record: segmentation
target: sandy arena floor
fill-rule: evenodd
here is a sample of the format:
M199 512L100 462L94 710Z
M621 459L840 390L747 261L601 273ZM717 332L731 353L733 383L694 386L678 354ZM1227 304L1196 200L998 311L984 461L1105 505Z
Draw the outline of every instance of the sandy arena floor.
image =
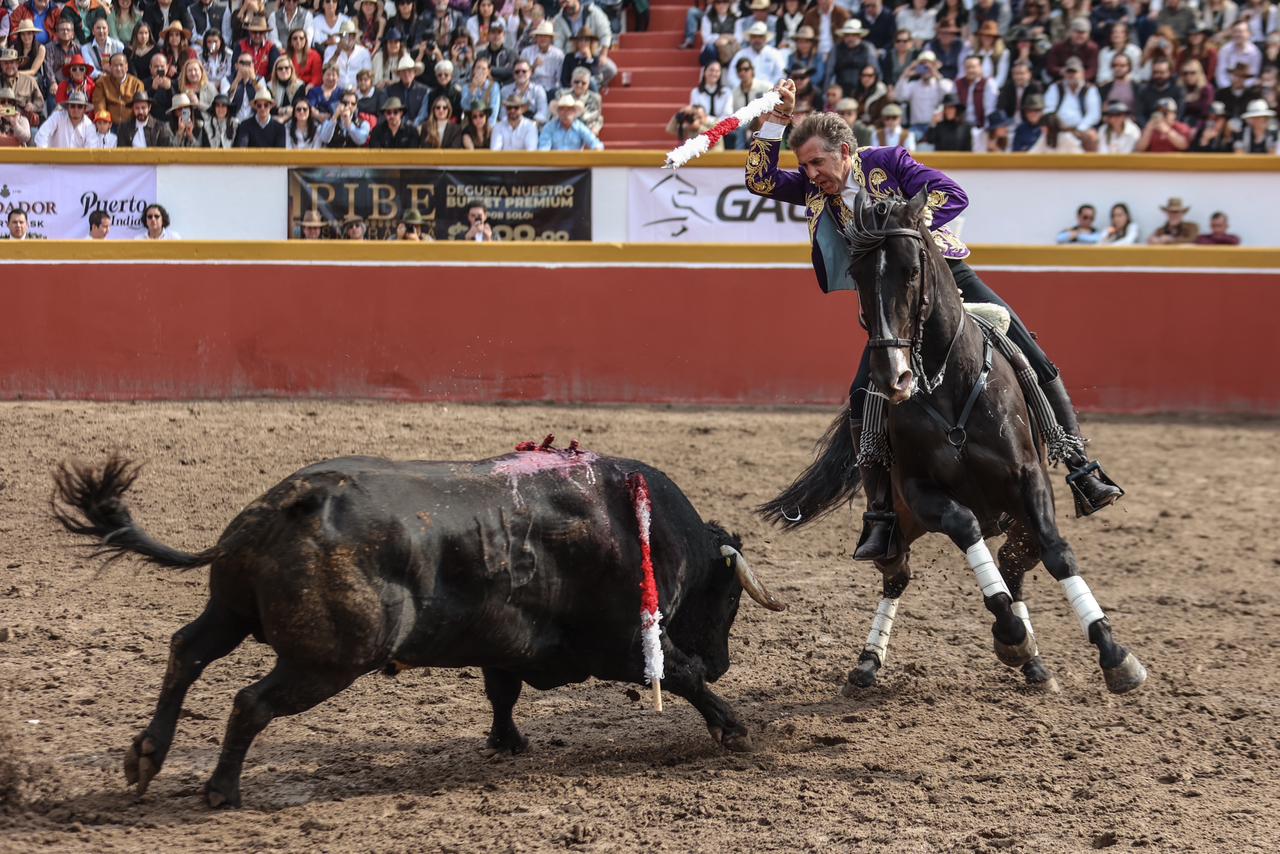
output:
M962 556L937 536L916 547L917 578L899 610L890 660L877 687L852 700L837 693L862 644L880 591L877 572L852 562L850 513L791 536L768 530L748 512L802 468L827 413L330 404L304 402L167 405L4 404L0 415L0 851L596 851L993 850L1043 852L1141 848L1162 851L1274 851L1280 848L1280 621L1280 468L1276 422L1103 421L1090 424L1095 450L1131 493L1121 508L1063 526L1118 636L1147 663L1152 677L1137 695L1112 697L1056 583L1039 570L1026 588L1043 655L1064 687L1058 696L1031 694L991 653L987 614ZM731 756L712 744L697 713L674 696L660 717L616 684L592 683L541 693L527 689L515 713L533 748L517 758L486 759L480 752L489 717L478 671L409 671L394 680L372 675L312 712L273 723L256 742L245 770L243 810L211 812L196 795L213 764L233 693L268 670L270 649L250 642L212 667L191 691L167 765L140 803L124 791L121 753L152 714L171 634L203 608L206 570L178 573L123 559L99 575L49 519L50 468L65 457L97 460L116 447L148 464L131 500L139 520L161 540L193 551L207 547L241 506L306 462L348 453L455 459L492 456L549 431L599 451L643 458L668 471L703 513L744 534L747 555L790 610L772 615L745 600L731 640L733 667L717 688L752 728L758 752ZM29 807L14 808L14 782Z

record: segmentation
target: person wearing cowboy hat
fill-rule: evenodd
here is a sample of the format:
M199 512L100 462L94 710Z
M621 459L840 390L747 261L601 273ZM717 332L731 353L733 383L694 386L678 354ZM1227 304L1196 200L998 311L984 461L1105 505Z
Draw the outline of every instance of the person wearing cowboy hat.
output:
M776 46L777 17L771 13L772 0L748 0L740 5L747 10L748 14L741 16L734 24L734 37L741 44L746 43L746 30L756 23L763 23L768 30L767 43Z
M1231 153L1235 151L1235 142L1233 129L1231 128L1225 104L1220 101L1212 102L1203 122L1196 130L1191 146L1189 150L1198 153Z
M201 144L202 148L226 150L234 147L239 122L232 112L230 99L224 94L218 94L213 100L203 122Z
M40 126L35 136L34 143L37 148L80 149L91 149L96 147L97 135L93 122L87 114L89 102L82 91L73 91L59 110Z
M94 112L92 118L96 133L96 143L94 147L100 149L115 149L118 145L118 137L113 129L113 122L111 113L104 109Z
M969 152L974 151L973 128L964 118L963 107L956 93L952 92L945 95L941 103L940 112L936 113L933 123L922 137L921 142L930 145L936 151Z
M92 101L95 87L95 83L89 76L91 67L80 53L69 55L60 73L63 78L56 89L55 98L57 104L61 105L65 103L72 92L80 92L84 94L87 101Z
M174 147L198 148L201 143L203 126L198 103L183 92L175 95L167 112L170 117L170 129L174 136Z
M18 105L13 90L7 87L0 87L0 148L11 147L24 147L28 145L32 135L29 121L22 112Z
M1215 98L1223 103L1228 118L1236 130L1241 124L1241 117L1251 102L1262 97L1260 86L1249 83L1251 74L1250 67L1244 63L1238 63L1229 72L1230 86L1219 88L1215 93Z
M1166 214L1166 222L1154 231L1147 243L1153 245L1193 244L1199 234L1198 224L1185 220L1185 215L1190 209L1180 197L1171 197L1166 204L1159 209Z
M396 98L403 104L407 114L416 118L421 112L430 95L430 88L418 79L421 67L410 54L404 53L396 65L395 72L398 81L391 84L384 90L388 99Z
M1191 128L1177 119L1179 109L1178 104L1173 98L1166 97L1158 100L1135 147L1136 152L1166 153L1186 151L1191 145L1193 134Z
M548 122L540 132L538 149L544 151L564 151L603 150L604 146L600 141L579 118L582 111L581 104L571 95L565 95L554 103L556 118Z
M402 215L395 234L388 239L393 241L426 242L434 241L427 228L427 222L417 208L407 208Z
M744 58L752 64L756 81L771 86L785 77L786 57L782 52L767 43L770 30L764 23L756 21L745 29L746 43L732 58L728 68L728 77L731 87L737 86L739 82L737 67Z
M549 20L544 20L527 33L534 41L520 53L520 59L527 61L531 69L531 81L543 87L546 92L553 92L559 85L560 74L564 59L564 52L554 45L555 29Z
M313 208L307 210L297 222L301 239L312 241L323 240L326 223L319 211Z
M38 120L46 115L47 104L39 85L34 76L19 73L19 57L17 51L0 43L0 86L9 88L14 92L18 107L32 120ZM29 18L23 25L31 24Z
M252 116L240 122L236 135L235 148L287 148L287 135L285 127L274 115L275 100L265 83L259 81L252 99Z
M280 55L280 50L268 37L270 27L265 17L258 15L251 18L245 26L247 37L238 43L233 62L238 64L242 56L248 56L252 62L252 71L255 80L268 77Z
M1256 99L1250 103L1241 117L1244 121L1245 125L1236 144L1236 150L1241 153L1256 154L1273 154L1280 153L1277 149L1277 130L1275 120L1277 114L1264 99Z
M142 17L142 22L147 23L156 42L162 47L166 44L162 34L174 21L184 24L184 30L190 31L193 27L192 20L187 8L193 0L152 0L148 3L137 3L140 7L145 6Z
M851 206L898 196L914 200L919 207L920 227L927 228L965 302L1007 304L965 261L970 251L948 225L968 207L969 196L952 177L919 162L899 145L857 146L847 122L832 113L814 114L790 131L789 142L802 169L782 169L779 163L783 138L791 123L795 104L793 83L785 80L775 88L781 103L764 116L745 164L744 183L749 193L781 203L805 205L814 274L822 291L857 290L859 284L849 272L845 224L854 215ZM855 559L889 561L898 556L893 490L889 469L880 463L859 466L869 504ZM1009 336L1027 357L1060 427L1069 435L1079 438L1079 424L1060 373L1011 308ZM1065 454L1073 492L1086 515L1117 501L1123 494L1081 450ZM862 409L870 383L870 348L864 348L850 392L847 443L857 449L862 437ZM894 111L892 104L880 112L886 121Z
M857 18L850 18L837 33L838 40L828 59L828 78L833 82L840 84L844 92L853 92L857 89L862 71L869 66L879 67L876 49L870 42L864 41L868 31Z
M370 51L358 41L359 31L354 21L348 20L341 25L338 30L339 40L337 44L327 47L324 53L324 62L326 66L332 64L338 67L340 84L346 89L355 89L357 82L357 74L364 69L372 70L372 57Z
M533 151L538 149L538 129L536 123L524 116L526 105L525 100L513 94L507 96L503 101L505 119L494 121L491 143L491 150Z
M612 44L612 31L608 16L596 3L584 3L580 0L560 0L561 12L552 19L555 46L564 54L568 54L571 41L585 30L589 30L597 42L592 50L599 67L595 75L599 77L602 85L607 87L617 72L616 64L608 57ZM557 84L566 85L567 76L561 71L547 88L550 92Z
M1104 124L1099 133L1098 153L1109 154L1128 154L1134 151L1142 135L1142 131L1131 118L1129 107L1122 101L1110 101L1103 110Z
M342 219L340 226L341 239L353 241L366 241L367 225L365 219L359 215L353 212L349 212Z
M153 102L149 94L144 90L137 92L131 102L131 116L117 127L117 136L121 147L148 148L167 148L173 146L173 138L167 123L159 121L152 113Z
M422 147L421 137L415 125L407 119L404 105L397 97L389 97L382 107L382 121L374 128L369 140L369 147L379 149L413 149Z
M1263 54L1259 47L1254 43L1249 20L1236 20L1231 27L1229 40L1219 48L1214 82L1219 91L1231 88L1234 84L1232 78L1235 74L1238 66L1243 66L1246 73L1240 83L1241 87L1254 84L1263 64Z

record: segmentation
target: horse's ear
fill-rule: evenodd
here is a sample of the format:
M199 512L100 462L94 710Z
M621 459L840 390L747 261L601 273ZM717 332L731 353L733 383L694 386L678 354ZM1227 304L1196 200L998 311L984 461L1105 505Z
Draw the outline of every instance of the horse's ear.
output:
M908 202L908 221L914 223L919 223L923 212L927 204L929 193L927 185L916 193Z

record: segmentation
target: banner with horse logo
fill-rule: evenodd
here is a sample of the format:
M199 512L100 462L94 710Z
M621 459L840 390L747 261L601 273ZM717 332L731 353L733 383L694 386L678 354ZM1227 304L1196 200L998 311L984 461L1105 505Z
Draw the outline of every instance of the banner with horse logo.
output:
M591 240L591 170L493 169L298 168L289 170L289 237L299 237L299 222L305 211L316 210L329 225L330 236L336 235L336 226L343 218L353 213L368 221L367 239L386 239L393 236L407 211L416 210L424 221L425 233L437 240L462 240L468 231L467 208L475 202L484 203L495 240Z
M630 172L628 240L635 242L739 243L805 243L809 240L805 208L753 195L746 189L742 169L688 168L676 171L660 169L635 169Z
M88 218L94 210L104 210L113 217L108 239L131 239L146 233L142 218L145 207L157 200L157 170L154 166L74 165L0 165L0 223L6 222L10 210L19 209L27 213L30 239L86 239L89 232Z

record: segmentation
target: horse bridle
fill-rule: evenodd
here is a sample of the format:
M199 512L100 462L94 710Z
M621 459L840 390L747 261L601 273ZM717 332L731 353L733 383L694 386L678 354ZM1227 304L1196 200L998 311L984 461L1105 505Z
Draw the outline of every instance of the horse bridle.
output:
M896 237L910 239L918 244L921 294L912 322L912 335L909 339L873 333L866 346L873 349L909 349L911 366L917 378L917 388L930 395L944 381L946 367L963 325L963 320L957 327L936 376L930 380L925 370L922 351L924 336L924 327L932 300L932 277L927 275L929 268L925 237L922 231L904 227L884 228L884 222L891 210L891 206L883 201L873 206L864 204L861 192L854 206L852 228L845 231L851 257L855 259L875 250L883 251L883 244L888 239ZM880 291L880 265L876 265L871 290L878 317L867 321L879 327L868 332L879 333L887 330L887 318L883 318L883 303ZM867 222L868 214L878 214L881 218L879 222Z

